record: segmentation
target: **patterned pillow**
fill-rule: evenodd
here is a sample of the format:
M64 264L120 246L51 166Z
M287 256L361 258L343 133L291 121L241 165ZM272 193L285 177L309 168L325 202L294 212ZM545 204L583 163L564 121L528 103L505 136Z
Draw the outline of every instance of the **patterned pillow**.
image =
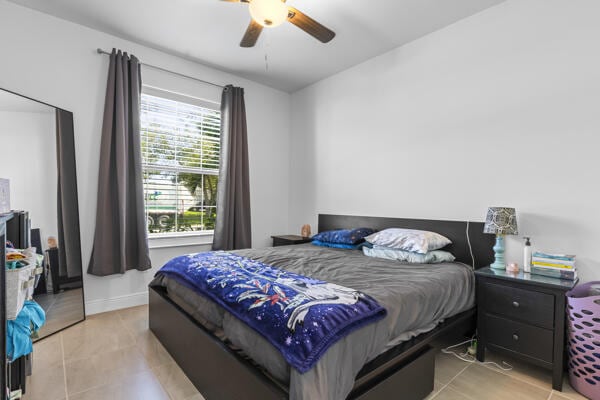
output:
M372 244L395 249L425 254L429 251L440 249L452 243L448 238L434 232L397 228L390 228L375 233L366 237L365 240Z
M334 243L347 244L356 244L362 242L366 236L373 234L375 230L368 228L358 228L351 230L347 229L341 230L324 231L313 236L313 240L318 240L322 242Z
M362 244L348 244L336 243L326 242L318 240L313 240L311 243L314 245L322 247L336 248L341 249L354 249L354 250L362 248Z
M450 252L439 250L430 251L425 254L411 252L385 247L375 245L373 248L363 247L363 252L366 256L394 260L408 263L425 264L429 264L447 262L452 262L456 259Z

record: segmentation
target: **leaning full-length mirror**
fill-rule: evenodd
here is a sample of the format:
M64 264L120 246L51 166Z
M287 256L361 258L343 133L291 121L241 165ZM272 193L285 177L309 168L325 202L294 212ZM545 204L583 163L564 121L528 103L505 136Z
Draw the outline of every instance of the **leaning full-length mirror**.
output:
M46 312L46 323L38 333L40 339L57 332L85 318L77 193L73 123L72 113L8 91L0 89L0 134L4 149L0 162L0 178L8 180L10 195L10 209L20 212L7 224L7 238L15 249L35 249L35 256L38 267L34 283L33 298Z

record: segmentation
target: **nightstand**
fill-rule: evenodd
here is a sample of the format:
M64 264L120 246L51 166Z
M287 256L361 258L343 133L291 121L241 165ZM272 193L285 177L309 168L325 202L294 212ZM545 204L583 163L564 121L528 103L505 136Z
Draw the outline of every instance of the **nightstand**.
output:
M562 280L521 272L514 274L486 267L475 271L477 283L477 329L478 333L477 356L478 361L484 361L486 348L495 350L548 369L552 370L552 385L555 390L562 390L563 373L565 368L565 293L575 287L577 281Z
M273 247L289 245L294 245L299 244L308 243L312 241L312 239L308 237L304 237L297 235L275 235L270 237L273 239Z

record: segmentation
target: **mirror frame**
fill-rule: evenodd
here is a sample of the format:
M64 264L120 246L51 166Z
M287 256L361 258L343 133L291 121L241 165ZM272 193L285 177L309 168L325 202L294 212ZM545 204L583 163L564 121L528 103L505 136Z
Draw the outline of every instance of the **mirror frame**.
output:
M32 341L35 343L54 335L66 329L82 322L87 319L85 299L84 270L81 243L81 229L79 203L79 194L77 178L77 167L75 147L75 131L73 126L73 138L72 143L73 147L71 153L73 158L74 172L75 178L71 185L74 189L75 193L75 199L78 211L76 216L77 220L76 222L79 233L76 244L81 262L81 279L82 307L83 315L82 319L64 326L57 330L42 337L37 338ZM6 92L35 102L52 108L56 110L61 110L69 115L72 125L74 126L73 112L64 109L51 104L16 92L11 90L0 87L0 91ZM58 143L58 121L56 121L55 132L55 138ZM58 152L58 148L55 148L55 152Z

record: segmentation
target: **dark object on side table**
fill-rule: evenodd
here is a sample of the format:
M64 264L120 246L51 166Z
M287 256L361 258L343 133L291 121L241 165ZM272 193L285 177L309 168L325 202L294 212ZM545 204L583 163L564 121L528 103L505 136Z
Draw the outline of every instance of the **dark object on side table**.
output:
M273 239L273 247L289 245L294 245L312 242L312 239L309 237L304 237L297 235L274 235L270 237Z
M561 392L565 363L565 293L575 287L578 281L562 280L523 272L512 274L502 270L494 270L487 267L475 271L477 280L478 332L477 360L484 361L486 348L499 351L539 366L552 370L552 388Z

